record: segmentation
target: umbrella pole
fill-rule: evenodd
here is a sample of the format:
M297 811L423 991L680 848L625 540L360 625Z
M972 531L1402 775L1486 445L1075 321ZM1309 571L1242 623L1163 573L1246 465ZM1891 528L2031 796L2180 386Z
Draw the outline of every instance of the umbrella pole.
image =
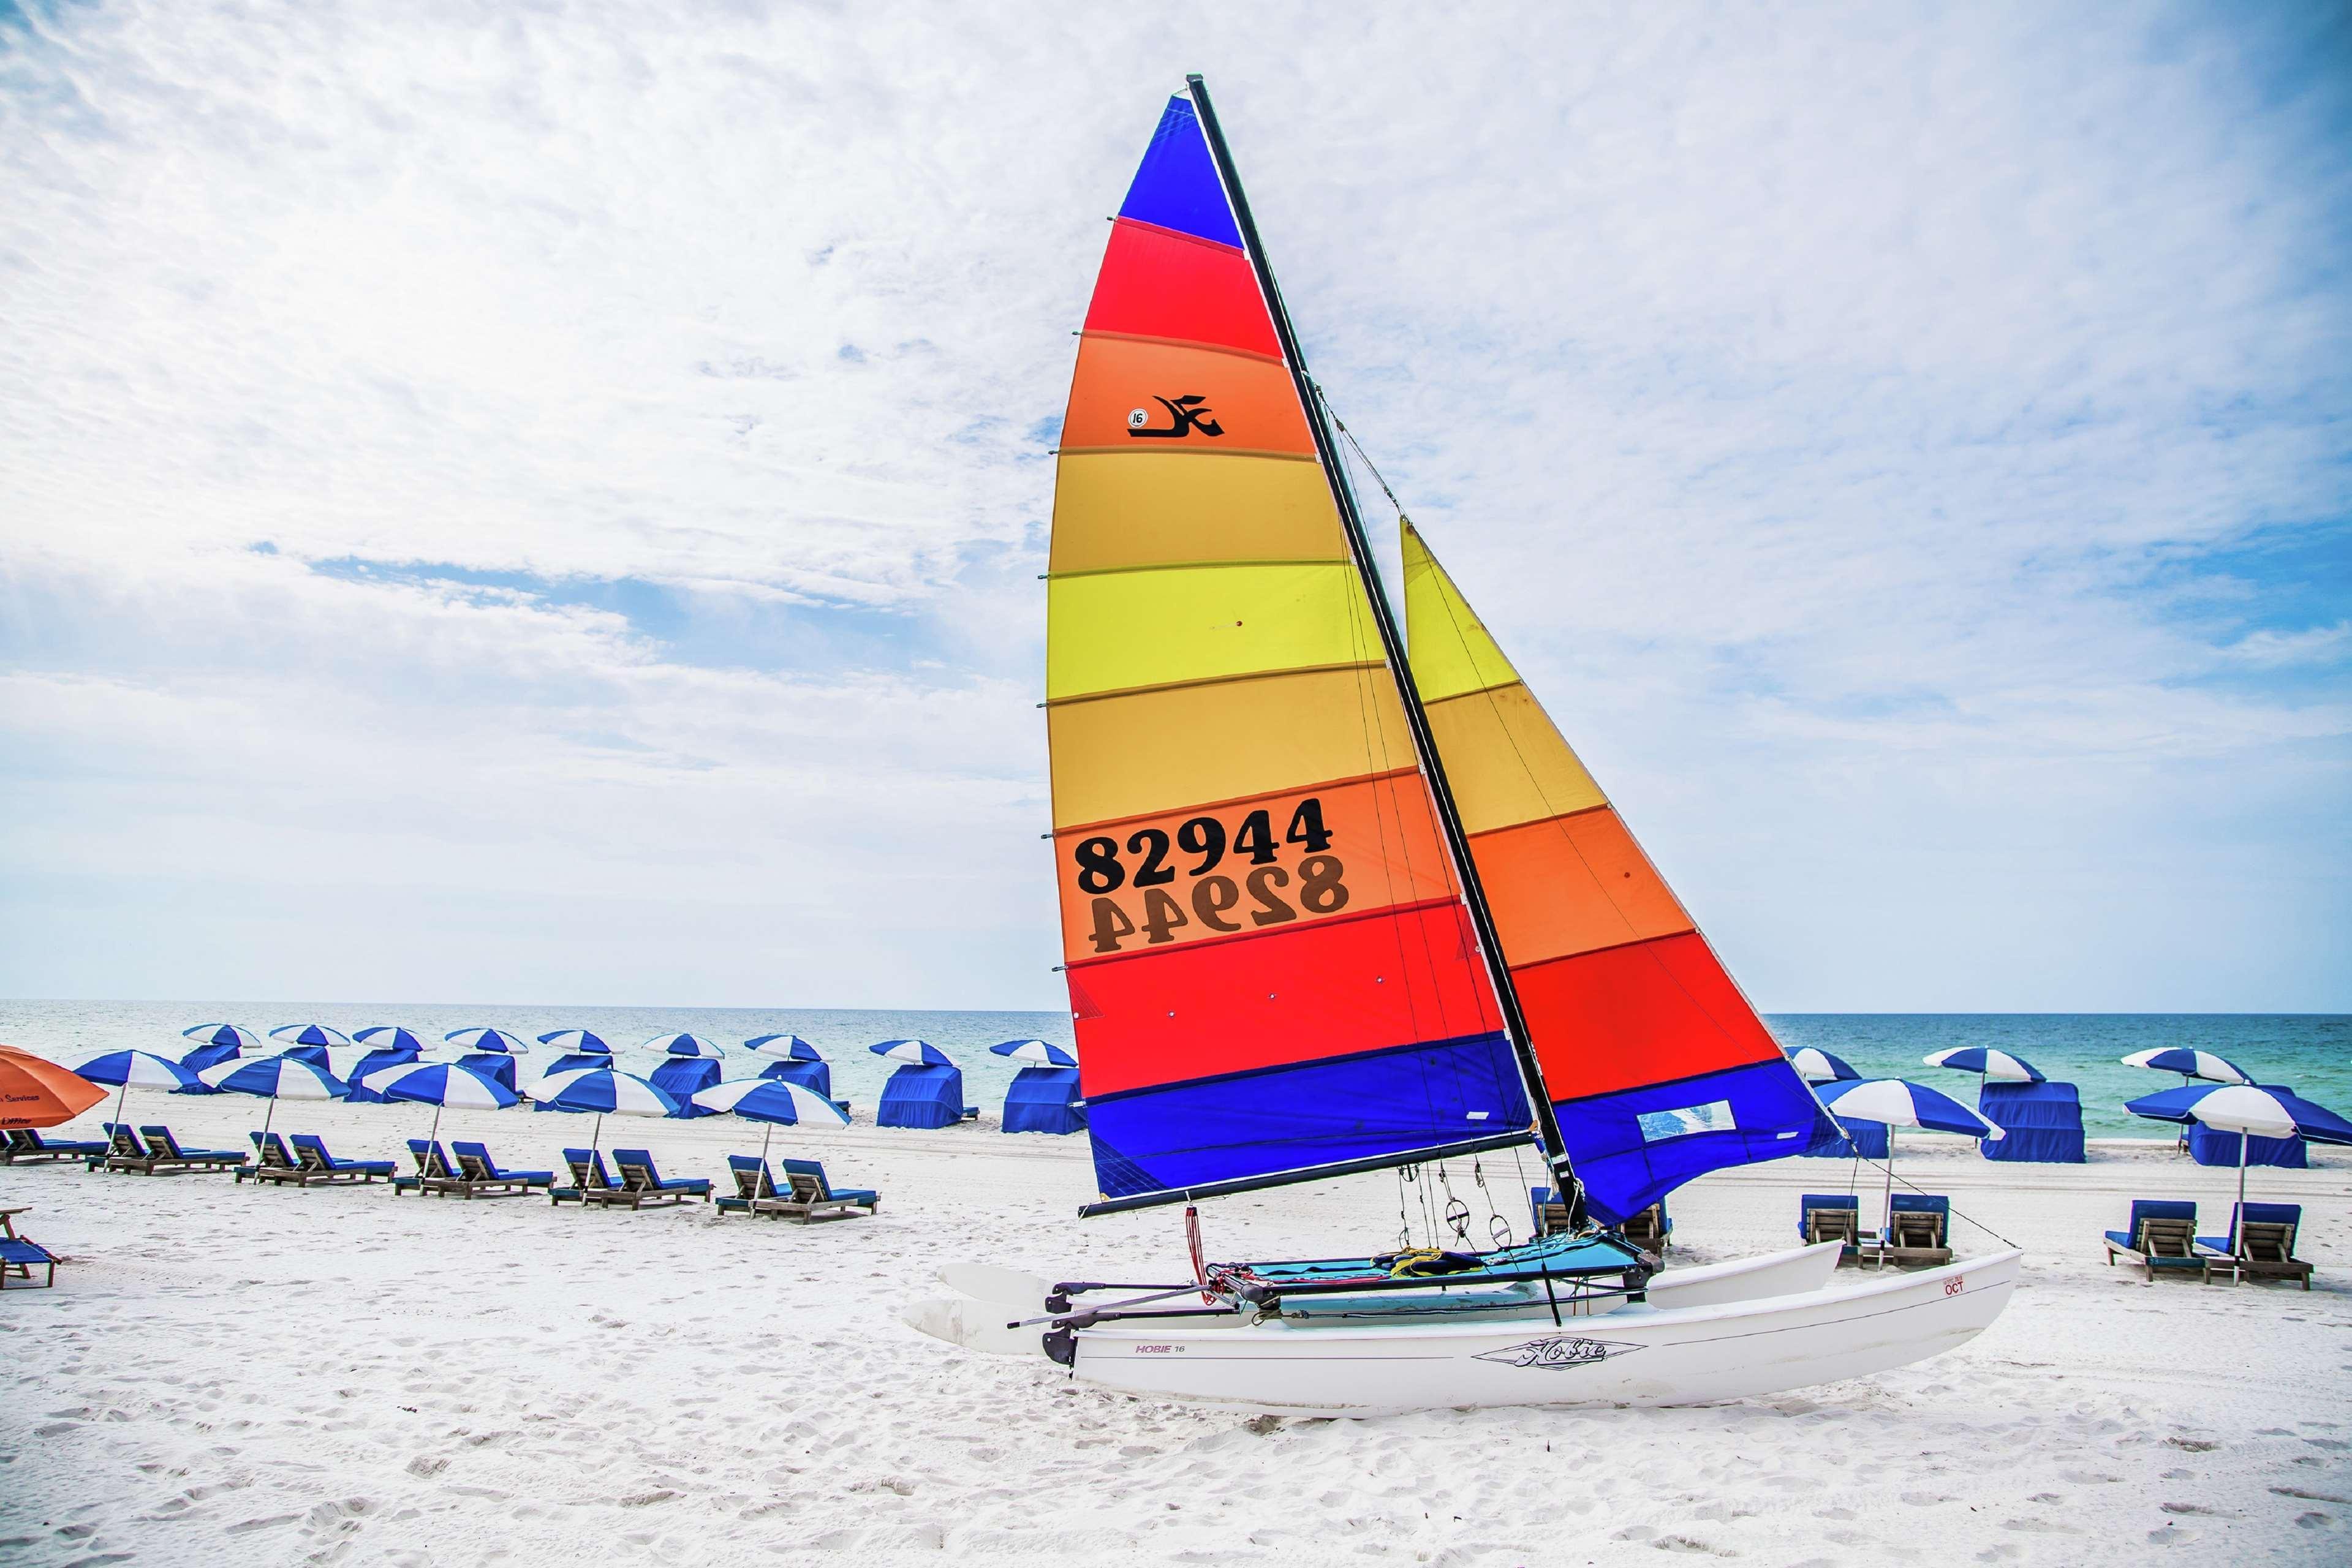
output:
M1895 1151L1895 1124L1891 1121L1886 1124L1889 1147L1885 1169L1885 1218L1879 1248L1879 1266L1882 1271L1885 1266L1886 1243L1891 1234L1892 1223L1891 1203L1893 1171Z
M269 1105L265 1117L265 1125L262 1135L266 1145L274 1118L275 1094L267 1097Z
M2238 1238L2244 1200L2245 1180L2250 1140L2248 1133L2242 1131L2237 1199L2237 1207L2233 1214L2231 1228L2232 1251L2238 1250Z
M127 1098L127 1092L129 1085L128 1072L118 1093L118 1103L114 1122L116 1125L121 1124L123 1105Z

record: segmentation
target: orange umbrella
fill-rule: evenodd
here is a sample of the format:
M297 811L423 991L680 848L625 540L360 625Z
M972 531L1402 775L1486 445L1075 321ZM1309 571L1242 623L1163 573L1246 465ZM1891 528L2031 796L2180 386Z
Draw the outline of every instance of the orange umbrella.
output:
M67 1068L19 1050L0 1045L0 1130L52 1127L71 1120L104 1099L106 1091Z

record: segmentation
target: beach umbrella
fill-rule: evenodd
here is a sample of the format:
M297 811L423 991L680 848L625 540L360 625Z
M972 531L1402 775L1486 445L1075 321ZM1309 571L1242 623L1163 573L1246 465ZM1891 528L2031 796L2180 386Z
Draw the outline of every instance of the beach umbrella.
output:
M989 1048L992 1053L1028 1064L1063 1068L1076 1068L1078 1060L1073 1050L1040 1040L1032 1039L1005 1041Z
M2124 1108L2131 1113L2152 1119L2186 1124L2192 1121L2239 1137L2238 1202L2243 1204L2249 1137L2281 1139L2299 1136L2312 1142L2352 1145L2352 1122L2281 1088L2240 1084L2192 1084L2128 1102Z
M176 1090L201 1083L200 1074L165 1058L140 1051L123 1051L104 1054L82 1064L75 1070L78 1075L94 1084L121 1085L114 1120L120 1124L128 1089L132 1086Z
M289 1053L248 1061L230 1061L222 1062L198 1074L205 1083L221 1092L246 1093L268 1099L271 1102L262 1132L266 1140L274 1118L275 1103L279 1099L321 1101L344 1097L349 1092L349 1084L311 1061Z
M713 1112L729 1113L766 1124L761 1158L766 1160L774 1125L848 1125L848 1113L821 1095L786 1080L748 1079L723 1082L692 1094L694 1104Z
M389 1025L376 1025L354 1030L353 1040L374 1050L403 1050L421 1054L427 1048L425 1042L412 1031L403 1027Z
M439 1063L428 1064L411 1063L386 1068L368 1076L363 1086L386 1100L429 1103L436 1108L428 1141L436 1139L442 1108L499 1109L516 1104L520 1096L493 1079L460 1064Z
M103 1086L59 1064L18 1050L0 1045L0 1129L53 1127L68 1122L103 1100Z
M1891 1227L1891 1204L1895 1127L1905 1126L1982 1139L2001 1139L2006 1132L1978 1113L1934 1089L1903 1080L1875 1079L1837 1083L1821 1092L1818 1098L1832 1113L1885 1124L1889 1132L1885 1189L1887 1222Z
M291 1045L316 1047L349 1046L352 1042L351 1038L339 1030L321 1023L312 1022L282 1025L269 1030L270 1037Z
M475 1026L450 1031L445 1035L445 1040L469 1051L512 1055L528 1054L530 1046L520 1038L500 1030L485 1026Z
M600 1037L587 1030L572 1029L551 1031L536 1037L540 1043L569 1054L585 1054L610 1057L614 1049Z
M1809 1084L1858 1081L1863 1076L1841 1057L1817 1048L1806 1047L1790 1053L1788 1060L1800 1077Z
M814 1044L796 1035L787 1033L765 1034L749 1039L743 1042L746 1050L755 1053L789 1061L822 1062L826 1060Z
M2147 1050L2119 1059L2126 1065L2181 1073L2185 1084L2199 1080L2220 1084L2252 1084L2252 1077L2229 1061L2215 1054L2200 1050L2180 1047Z
M1981 1095L1983 1084L1989 1081L2028 1083L2046 1082L2045 1075L2022 1059L1995 1049L1975 1047L1948 1049L1926 1054L1922 1061L1927 1065L1978 1073Z
M592 1133L592 1150L601 1134L601 1118L605 1114L667 1116L676 1113L678 1103L664 1090L642 1078L610 1069L595 1068L552 1075L532 1086L529 1096L550 1110L596 1114L597 1121Z
M721 1049L712 1041L689 1032L679 1032L655 1036L643 1042L645 1049L656 1050L674 1059L718 1059L723 1055Z
M927 1041L910 1039L887 1040L872 1045L869 1049L873 1053L888 1060L903 1063L923 1065L955 1066L953 1060Z
M196 1025L182 1030L183 1035L201 1047L224 1049L231 1053L242 1055L261 1054L272 1049L264 1038L245 1028L232 1023L220 1022ZM226 1060L222 1056L215 1056L213 1061Z

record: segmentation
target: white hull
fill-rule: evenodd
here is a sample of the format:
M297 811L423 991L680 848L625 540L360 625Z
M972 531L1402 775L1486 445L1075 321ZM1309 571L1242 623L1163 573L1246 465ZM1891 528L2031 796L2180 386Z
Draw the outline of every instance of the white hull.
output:
M1549 1319L1444 1322L1276 1322L1214 1327L1183 1319L1119 1322L1076 1331L1072 1371L1077 1377L1127 1392L1301 1414L1360 1416L1426 1408L1514 1406L1675 1406L1762 1395L1858 1376L1927 1358L1967 1343L1999 1316L2017 1281L2022 1254L2014 1250L1935 1270L1882 1278L1860 1285L1700 1305L1632 1304L1553 1326Z

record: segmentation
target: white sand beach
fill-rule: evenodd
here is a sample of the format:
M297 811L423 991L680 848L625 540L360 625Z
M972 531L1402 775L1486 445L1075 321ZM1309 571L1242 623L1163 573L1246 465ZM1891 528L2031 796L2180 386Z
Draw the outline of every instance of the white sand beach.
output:
M29 1564L926 1562L1534 1564L1654 1561L1656 1551L1780 1563L2347 1561L2352 1527L2352 1157L2319 1151L2309 1172L2254 1171L2252 1196L2301 1202L2318 1287L2199 1285L2104 1266L2098 1239L2135 1196L2194 1197L2218 1229L2236 1179L2152 1145L2098 1145L2086 1167L1993 1166L1948 1140L1906 1140L1898 1168L2030 1250L2022 1287L1990 1333L1939 1361L1774 1399L1666 1411L1454 1411L1338 1422L1144 1403L1072 1384L1049 1363L973 1356L913 1333L896 1315L945 1261L980 1256L1059 1275L1149 1278L1181 1272L1180 1210L1075 1221L1091 1183L1083 1139L1003 1136L988 1122L942 1132L779 1130L778 1150L821 1155L837 1180L883 1190L879 1217L816 1227L719 1218L706 1206L640 1213L392 1197L386 1187L257 1190L222 1176L105 1176L66 1165L0 1168L0 1203L68 1261L54 1291L9 1290L0 1301L0 1560ZM1396 1182L1385 1175L1206 1205L1212 1255L1292 1256L1387 1245L1395 1236ZM1844 1189L1846 1165L1794 1159L1703 1179L1672 1199L1684 1263L1790 1245L1799 1192ZM724 1117L692 1123L608 1119L603 1144L652 1146L668 1175L718 1175L760 1132ZM421 1107L281 1106L280 1129L318 1131L344 1157L388 1155L427 1124ZM514 1112L446 1115L443 1136L480 1136L509 1164L547 1166L590 1130L583 1119ZM187 1145L238 1145L261 1111L251 1100L142 1097L131 1120L168 1120ZM1499 1207L1517 1218L1509 1158L1485 1162ZM1995 1244L1960 1224L1963 1253Z

